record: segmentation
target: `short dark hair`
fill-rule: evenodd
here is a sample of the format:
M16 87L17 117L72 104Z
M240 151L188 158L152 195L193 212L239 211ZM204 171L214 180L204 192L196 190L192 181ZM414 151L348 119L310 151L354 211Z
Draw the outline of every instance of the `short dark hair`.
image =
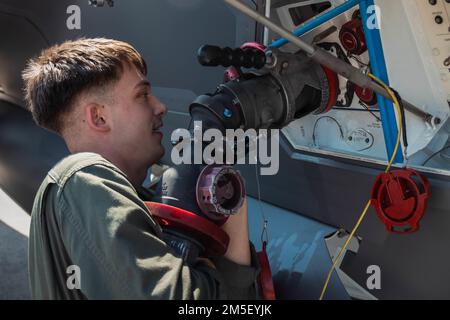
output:
M60 134L63 127L62 116L71 110L72 104L76 96L88 89L105 86L119 80L122 74L124 62L137 67L140 72L147 76L147 66L141 55L129 43L110 39L100 38L86 39L82 38L56 45L42 51L38 57L30 60L22 74L25 85L25 99L35 121L38 125Z

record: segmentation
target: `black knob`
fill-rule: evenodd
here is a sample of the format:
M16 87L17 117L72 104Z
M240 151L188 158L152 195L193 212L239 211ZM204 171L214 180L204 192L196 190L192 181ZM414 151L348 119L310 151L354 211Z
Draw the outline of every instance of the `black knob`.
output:
M222 50L220 47L208 45L204 45L198 50L197 57L200 64L204 66L217 66L221 65L222 55Z
M222 48L217 46L205 45L199 49L197 54L199 63L204 66L220 66L227 67L232 66L239 67L260 69L265 66L266 60L265 53L257 49L250 48L246 49L232 49L228 47Z

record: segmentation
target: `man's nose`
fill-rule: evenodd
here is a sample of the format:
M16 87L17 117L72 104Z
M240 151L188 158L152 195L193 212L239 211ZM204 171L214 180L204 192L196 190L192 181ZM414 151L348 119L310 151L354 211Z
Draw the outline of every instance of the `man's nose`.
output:
M154 113L157 116L164 116L167 112L167 108L165 104L163 103L158 99L157 98L157 103L155 104Z

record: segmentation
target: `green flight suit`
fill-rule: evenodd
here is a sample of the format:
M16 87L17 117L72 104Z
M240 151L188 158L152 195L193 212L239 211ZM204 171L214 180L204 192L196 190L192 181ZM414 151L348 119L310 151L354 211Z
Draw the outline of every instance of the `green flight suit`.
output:
M253 244L251 245L252 266L239 265L223 257L213 258L216 270L201 261L189 267L162 239L162 229L151 217L145 205L132 185L118 168L98 154L90 153L78 153L63 159L49 172L37 193L32 212L29 242L29 272L32 297L36 299L250 299L256 298L256 279L259 269ZM71 265L79 268L79 289L74 285L73 276L76 272Z

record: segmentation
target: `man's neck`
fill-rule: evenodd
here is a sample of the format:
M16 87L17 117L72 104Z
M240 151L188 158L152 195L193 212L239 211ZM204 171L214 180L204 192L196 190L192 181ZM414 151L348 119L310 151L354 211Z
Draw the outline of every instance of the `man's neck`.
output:
M135 188L139 188L142 184L146 177L148 168L144 165L138 165L134 163L129 163L124 159L116 155L112 154L99 154L116 166L123 172L124 172L127 177Z
M69 147L70 153L89 152L96 153L100 155L104 158L109 161L117 167L124 173L135 188L139 188L142 184L146 177L148 168L149 166L132 162L126 159L119 154L107 149L90 147L86 148L81 148L73 149Z

